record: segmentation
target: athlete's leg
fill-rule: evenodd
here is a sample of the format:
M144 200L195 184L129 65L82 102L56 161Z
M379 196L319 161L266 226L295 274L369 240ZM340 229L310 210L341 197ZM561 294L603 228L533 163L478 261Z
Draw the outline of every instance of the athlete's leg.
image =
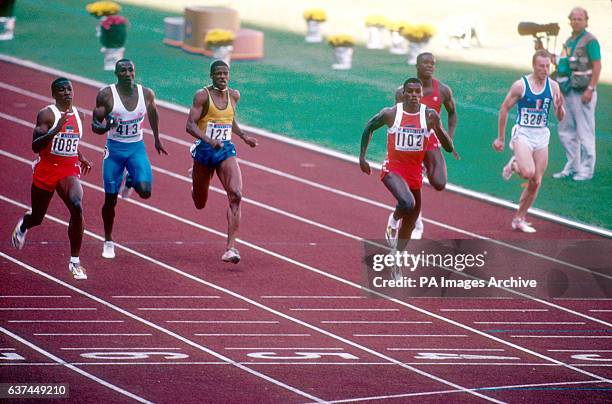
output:
M227 213L228 227L227 249L234 248L235 240L239 225L241 213L240 208L240 204L242 196L242 180L241 173L236 157L230 157L222 162L217 169L217 174L228 196L229 206Z
M519 140L514 140L512 144L513 147L515 160L512 166L513 171L523 178L528 180L534 176L535 170L535 165L533 153L532 149L523 141Z
M424 163L429 183L438 191L444 190L447 183L447 169L445 159L440 148L434 148L436 149L428 150L425 154Z
M112 235L117 199L126 166L126 158L121 151L111 151L107 148L103 164L103 174L105 194L105 200L101 211L104 224L105 237L105 241L112 241Z
M126 168L130 179L131 185L139 196L144 199L148 199L151 195L152 187L152 174L151 165L147 155L143 142L140 142L134 146L136 149L129 157L126 162Z
M33 227L40 225L43 220L54 193L55 192L45 190L32 185L31 188L31 201L32 207L31 212L24 215L21 230L23 232Z
M418 202L415 197L415 193L410 190L404 179L400 175L390 172L383 177L383 182L387 188L396 199L397 203L396 208L393 214L394 219L398 220L402 219L402 225L399 232L398 248L403 248L409 239L417 217L420 210L420 191L418 191Z
M543 175L547 167L548 161L548 148L545 147L533 152L534 170L534 174L529 179L527 188L525 188L521 195L519 202L519 208L516 215L516 218L525 218L527 211L532 205L538 193L541 183Z
M82 206L83 189L79 180L76 176L70 176L61 180L56 188L59 196L64 202L70 212L70 218L68 232L71 249L71 257L79 257L82 241L84 229L84 224Z
M192 197L195 206L198 210L202 209L206 206L210 184L210 182L215 171L214 167L204 165L194 160L192 175Z

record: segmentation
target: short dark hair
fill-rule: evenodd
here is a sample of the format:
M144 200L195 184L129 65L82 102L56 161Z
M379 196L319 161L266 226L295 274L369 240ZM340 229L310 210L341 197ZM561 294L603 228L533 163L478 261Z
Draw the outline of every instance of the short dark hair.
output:
M418 84L422 87L423 85L422 81L419 79L415 77L411 77L404 82L403 86L404 90L408 84L413 84L411 83Z
M133 61L127 58L123 58L119 60L118 60L115 65L115 71L117 71L117 69L120 63L128 62L134 66L134 65Z
M540 49L536 51L532 57L532 66L534 65L537 57L542 57L546 58L551 59L551 55L547 50L543 49Z
M210 65L210 74L212 74L215 69L220 66L224 66L228 68L229 70L229 66L225 61L218 59L219 60L214 60Z
M54 80L51 84L51 93L54 94L61 84L66 83L71 83L69 79L64 77L58 77L58 78Z
M416 59L416 64L420 64L421 61L423 57L428 56L430 56L435 59L434 55L430 52L423 52L419 54Z

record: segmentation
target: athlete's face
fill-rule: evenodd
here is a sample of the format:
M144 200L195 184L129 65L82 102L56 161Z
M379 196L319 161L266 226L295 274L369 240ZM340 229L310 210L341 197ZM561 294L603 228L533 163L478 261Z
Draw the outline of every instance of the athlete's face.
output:
M72 86L70 82L66 81L67 82L61 82L57 85L55 87L52 95L57 102L63 104L71 104L73 97L73 90Z
M422 86L417 83L408 83L404 88L403 98L403 102L413 107L419 106L422 95Z
M134 83L135 73L134 64L128 61L124 61L117 64L115 70L115 74L117 77L119 84L127 85L131 85Z
M223 90L228 87L229 77L229 68L226 66L216 66L211 74L211 78L213 83L213 86L219 89Z
M533 71L536 78L540 80L544 80L549 74L550 68L550 60L548 57L538 56L534 59L533 67Z
M588 21L586 16L583 10L573 10L569 16L570 24L574 33L579 33L587 27Z
M416 66L418 75L422 77L429 77L433 76L435 69L435 58L431 55L427 54L422 56Z

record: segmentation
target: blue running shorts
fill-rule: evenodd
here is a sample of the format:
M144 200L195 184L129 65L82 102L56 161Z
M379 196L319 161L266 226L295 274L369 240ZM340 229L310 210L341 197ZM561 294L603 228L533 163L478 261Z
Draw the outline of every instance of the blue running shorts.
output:
M115 194L119 193L124 174L124 170L127 169L133 184L142 182L147 183L152 183L152 172L150 164L143 141L129 143L125 142L119 142L109 139L107 139L104 155L103 166L103 172L104 188L106 193Z
M229 141L225 141L222 148L218 149L215 149L207 143L198 139L190 148L193 159L203 165L216 168L226 159L237 156L234 144Z

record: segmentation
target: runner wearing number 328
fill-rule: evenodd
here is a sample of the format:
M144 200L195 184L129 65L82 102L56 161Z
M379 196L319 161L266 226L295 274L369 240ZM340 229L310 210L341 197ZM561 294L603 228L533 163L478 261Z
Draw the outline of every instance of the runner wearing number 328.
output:
M103 174L105 194L105 201L102 208L105 236L102 257L111 259L115 257L112 235L117 199L124 176L124 170L128 172L130 184L141 198L146 199L151 196L152 184L152 171L143 140L143 130L142 125L146 114L155 140L155 148L159 154L167 154L159 138L158 127L158 117L154 91L135 83L135 70L133 62L128 59L121 59L116 63L115 72L117 83L103 88L97 93L96 106L93 112L92 130L98 134L108 133L103 164Z
M210 182L215 171L227 194L229 205L227 213L228 224L226 249L222 256L222 261L236 263L240 262L240 255L235 246L235 240L239 226L242 185L241 172L236 157L236 151L231 139L234 133L251 147L257 147L257 140L243 133L234 118L236 105L240 98L239 91L228 88L229 78L229 66L221 60L211 62L210 73L212 84L200 89L195 93L192 106L189 113L185 130L196 139L194 144L191 148L191 153L193 160L192 183L192 198L197 209L202 209L206 206Z
M518 102L517 120L512 130L512 137L510 141L510 147L513 151L513 155L502 171L502 176L507 181L515 171L521 177L528 180L528 184L520 196L519 207L511 224L513 230L529 233L537 232L525 219L526 213L535 200L545 171L548 163L548 148L550 133L548 126L548 114L552 103L558 121L563 119L565 112L563 105L563 100L558 83L549 78L550 56L545 50L539 50L533 55L532 62L533 72L514 82L500 108L498 123L498 135L491 146L498 152L503 151L504 147L505 130L509 111Z

